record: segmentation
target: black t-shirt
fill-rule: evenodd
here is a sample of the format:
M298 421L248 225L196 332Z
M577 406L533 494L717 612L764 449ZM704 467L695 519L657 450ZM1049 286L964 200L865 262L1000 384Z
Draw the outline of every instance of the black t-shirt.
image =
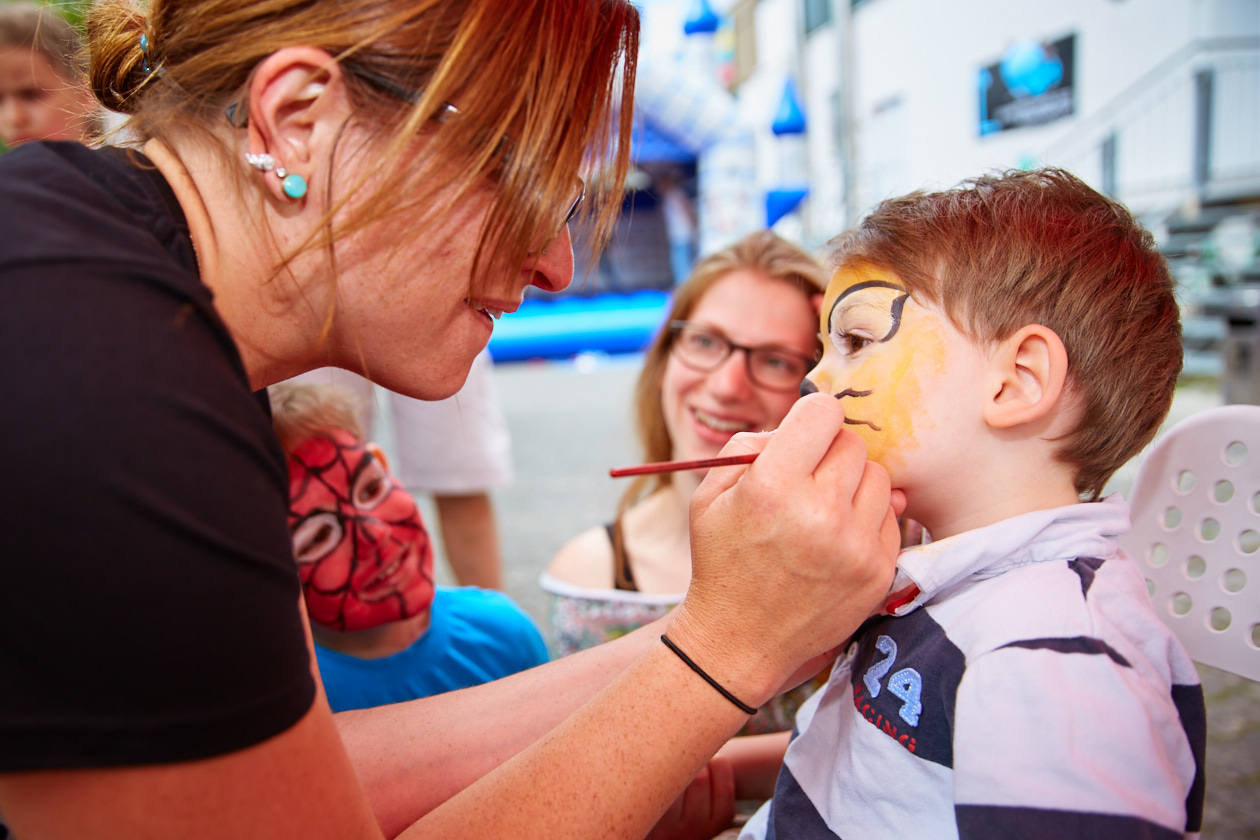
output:
M91 150L74 143L30 143L0 158L0 569L0 771L170 762L220 754L257 743L293 725L309 708L315 696L298 605L300 592L287 531L287 472L267 411L250 389L241 360L199 277L186 222L167 183L143 157L117 149Z

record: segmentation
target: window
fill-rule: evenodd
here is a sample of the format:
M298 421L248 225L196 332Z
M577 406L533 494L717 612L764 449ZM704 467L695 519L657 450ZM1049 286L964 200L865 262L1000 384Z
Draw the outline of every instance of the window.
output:
M808 34L825 24L830 22L832 18L831 0L804 0L804 9L805 31Z
M751 75L756 66L757 58L755 26L755 16L756 0L742 0L730 11L734 21L735 49L735 71L729 87L734 90Z

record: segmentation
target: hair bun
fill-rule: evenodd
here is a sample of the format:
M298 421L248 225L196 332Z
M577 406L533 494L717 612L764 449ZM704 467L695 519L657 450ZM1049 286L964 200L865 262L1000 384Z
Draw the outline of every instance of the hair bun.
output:
M135 111L140 93L151 74L145 70L145 58L141 45L141 37L149 29L147 16L130 0L98 0L89 11L86 22L89 85L94 95L102 105L113 111L131 115Z

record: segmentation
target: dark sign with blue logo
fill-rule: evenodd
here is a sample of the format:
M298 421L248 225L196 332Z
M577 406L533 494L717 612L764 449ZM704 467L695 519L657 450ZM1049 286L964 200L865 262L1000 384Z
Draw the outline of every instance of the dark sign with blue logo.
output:
M1046 123L1074 113L1074 34L1053 42L1045 43L1031 41L1017 42L1006 51L1000 62L981 69L979 73L979 132L981 136L1009 129Z

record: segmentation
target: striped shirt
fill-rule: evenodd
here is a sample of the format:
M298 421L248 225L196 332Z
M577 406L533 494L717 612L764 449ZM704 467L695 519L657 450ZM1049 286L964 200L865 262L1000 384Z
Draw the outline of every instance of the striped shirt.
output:
M866 623L826 684L801 710L773 799L750 820L740 838L969 838L1044 837L1177 838L1197 836L1201 819L1206 726L1202 692L1194 666L1180 644L1153 612L1141 569L1114 542L1129 526L1127 505L1118 497L1033 513L906 551L899 560L899 576L917 584L922 592L914 601Z

